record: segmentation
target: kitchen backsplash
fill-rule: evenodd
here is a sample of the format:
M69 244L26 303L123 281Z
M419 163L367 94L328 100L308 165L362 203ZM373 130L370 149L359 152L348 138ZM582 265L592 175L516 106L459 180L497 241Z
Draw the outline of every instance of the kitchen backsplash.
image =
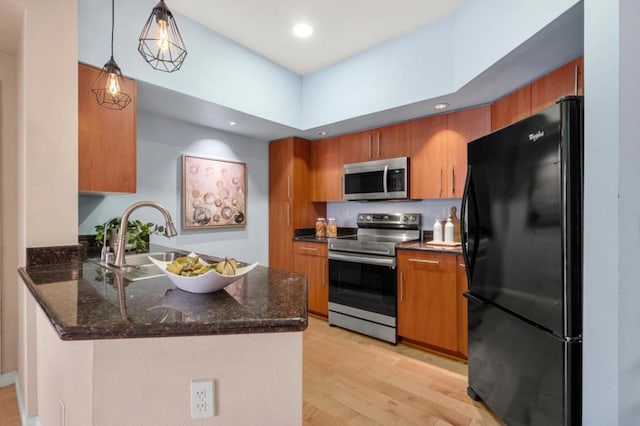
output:
M422 214L422 222L424 230L432 230L436 214L442 219L447 217L452 206L457 208L457 217L460 218L461 199L436 199L432 200L406 201L366 202L360 202L352 201L327 203L327 217L335 217L338 227L356 227L357 213L418 213Z

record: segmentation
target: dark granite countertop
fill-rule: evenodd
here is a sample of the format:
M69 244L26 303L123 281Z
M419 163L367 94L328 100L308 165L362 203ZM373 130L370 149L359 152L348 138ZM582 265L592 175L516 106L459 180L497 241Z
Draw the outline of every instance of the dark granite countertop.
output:
M220 291L208 294L193 294L177 289L165 276L137 281L129 281L93 263L74 259L69 262L35 265L19 268L19 272L31 293L49 318L62 340L84 340L231 334L303 331L307 326L307 289L305 276L258 266L248 274Z

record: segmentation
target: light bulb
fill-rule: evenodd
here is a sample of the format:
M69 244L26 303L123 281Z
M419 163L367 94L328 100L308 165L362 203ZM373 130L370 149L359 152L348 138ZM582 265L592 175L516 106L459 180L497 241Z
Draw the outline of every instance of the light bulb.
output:
M168 50L169 46L169 39L168 24L166 20L162 19L157 19L158 29L158 33L156 42L160 50L164 51Z
M120 92L120 88L117 74L115 73L110 73L109 75L107 91L112 95L110 96L115 96Z

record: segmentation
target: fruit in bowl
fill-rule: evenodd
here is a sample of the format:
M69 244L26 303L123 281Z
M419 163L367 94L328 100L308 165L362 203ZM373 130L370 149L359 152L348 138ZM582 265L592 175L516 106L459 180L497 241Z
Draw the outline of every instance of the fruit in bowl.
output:
M248 273L258 265L258 262L242 267L238 267L238 262L232 258L226 258L216 263L210 264L201 259L197 254L192 253L187 256L183 256L178 258L172 262L161 261L150 256L149 259L164 272L167 277L179 288L182 290L194 293L208 293L220 290Z

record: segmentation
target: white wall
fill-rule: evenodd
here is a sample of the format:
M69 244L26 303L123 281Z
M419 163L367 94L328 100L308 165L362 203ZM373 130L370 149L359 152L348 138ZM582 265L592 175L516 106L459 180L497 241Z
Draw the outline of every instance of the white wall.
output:
M640 380L640 342L637 338L640 320L637 302L640 298L637 267L640 256L640 171L637 166L640 161L638 110L637 102L640 90L637 77L640 72L640 51L637 45L637 29L640 24L640 6L636 0L620 0L605 2L594 0L585 0L585 154L585 189L584 306L583 420L585 425L636 425L640 416L640 394L637 387Z
M25 264L26 247L77 244L77 12L77 0L56 0L44 2L37 0L16 0L15 4L25 8L22 38L18 51L18 106L17 111L18 133L16 173L14 177L18 198L15 208L17 212L17 253L19 266ZM18 284L18 343L17 347L19 380L25 405L25 416L31 417L37 414L37 366L36 305L24 286L16 277Z
M171 239L153 235L150 241L162 245L181 248L212 255L235 257L242 260L267 264L268 260L268 147L267 141L260 141L144 112L138 111L138 144L137 193L130 195L115 195L103 197L91 196L79 196L79 234L95 234L94 226L105 222L112 217L120 216L129 205L136 201L149 200L159 202L171 212L178 231L178 236ZM193 230L182 230L182 199L182 157L183 153L224 160L245 162L247 170L247 226L219 229ZM130 218L164 224L161 214L153 208L141 208L133 213Z
M114 57L125 75L220 105L283 124L294 126L300 122L301 106L301 76L207 29L193 21L175 12L175 18L186 45L188 53L180 72L168 73L156 71L145 62L137 50L137 41L143 26L157 0L116 1L115 17ZM108 60L110 49L110 30L111 2L100 0L78 0L79 60L100 67Z
M0 182L2 186L2 193L0 201L1 215L0 236L1 276L0 280L1 294L1 338L0 373L5 373L17 370L17 354L15 350L17 346L17 314L19 281L16 271L18 266L17 233L17 212L14 207L17 203L17 188L15 184L17 160L17 64L16 57L0 53L0 119L1 173Z
M38 344L47 350L38 353L39 383L38 392L39 396L38 417L42 426L89 426L135 425L139 426L209 424L232 425L299 425L302 418L302 332L107 340L93 341L61 341L42 309L37 308ZM190 419L190 381L210 378L216 381L216 416L211 419ZM75 282L69 282L69 296L76 296Z
M619 261L619 286L620 290L619 315L620 326L618 334L619 348L619 414L620 424L636 424L640 418L640 393L637 388L640 381L640 339L635 338L640 328L640 311L637 303L640 298L640 288L637 267L640 256L640 190L638 186L640 182L640 144L638 138L640 127L638 100L640 96L640 46L637 41L640 22L640 3L636 0L620 0L620 48L619 149L618 157L619 175Z

